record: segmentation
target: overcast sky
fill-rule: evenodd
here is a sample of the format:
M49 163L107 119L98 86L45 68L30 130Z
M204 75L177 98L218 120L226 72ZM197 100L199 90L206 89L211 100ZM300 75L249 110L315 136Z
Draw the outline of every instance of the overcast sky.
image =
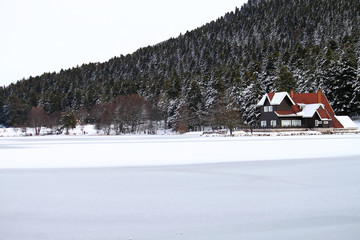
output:
M167 0L20 0L0 0L0 86L7 85L23 78L40 75L45 72L57 72L61 70L91 62L103 62L115 56L123 55L134 52L139 48L158 43L201 26L206 23L216 19L233 10L237 7L241 7L248 0L179 0L175 1Z

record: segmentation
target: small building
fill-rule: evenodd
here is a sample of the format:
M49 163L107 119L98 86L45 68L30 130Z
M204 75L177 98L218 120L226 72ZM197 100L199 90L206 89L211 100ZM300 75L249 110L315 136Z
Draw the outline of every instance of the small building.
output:
M268 93L263 96L256 106L260 108L260 114L258 118L260 127L263 128L344 128L340 121L336 118L335 114L326 97L320 89L315 93L295 93L290 89L290 93L284 92Z

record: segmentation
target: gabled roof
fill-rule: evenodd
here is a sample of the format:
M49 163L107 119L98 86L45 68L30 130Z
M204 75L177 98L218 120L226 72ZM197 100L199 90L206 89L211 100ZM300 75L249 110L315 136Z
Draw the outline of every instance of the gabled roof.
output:
M270 103L270 105L277 105L281 104L281 103L285 97L289 97L288 98L294 106L296 104L287 92L278 92L276 93L269 93L265 94L259 102L258 102L257 106L262 106L265 104L266 98Z
M312 118L319 108L323 108L324 105L319 103L315 103L317 104L305 104L303 107L302 111L297 113L298 115L303 117L304 118Z
M275 114L280 117L295 117L310 118L317 114L321 120L325 121L327 120L332 121L333 128L342 128L344 127L336 117L334 112L329 103L325 95L319 89L317 93L295 93L294 94L292 90L290 95L286 92L269 93L265 94L262 98L258 103L257 106L263 106L267 99L271 105L280 105L286 96L291 101L292 105L292 111L275 111Z
M293 100L298 104L311 104L318 103L318 93L294 93L293 96ZM322 92L321 94L321 102L324 106L324 107L329 113L334 114L334 112L329 103L326 97Z

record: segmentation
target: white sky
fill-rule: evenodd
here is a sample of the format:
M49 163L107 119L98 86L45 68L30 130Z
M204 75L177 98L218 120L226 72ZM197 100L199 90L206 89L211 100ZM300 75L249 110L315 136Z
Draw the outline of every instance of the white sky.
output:
M21 79L39 75L45 72L58 71L86 63L93 62L103 62L115 56L123 55L134 52L139 48L158 43L201 26L222 16L227 12L234 11L236 6L240 8L247 0L179 0L175 1L165 0L48 0L0 0L0 86L4 86Z

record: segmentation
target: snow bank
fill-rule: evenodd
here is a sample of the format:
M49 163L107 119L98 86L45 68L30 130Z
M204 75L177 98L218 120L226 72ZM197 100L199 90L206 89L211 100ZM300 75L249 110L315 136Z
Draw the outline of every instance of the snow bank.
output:
M109 135L103 130L97 130L94 125L78 125L73 129L69 129L69 136L98 136ZM31 136L35 136L35 128L6 128L0 126L0 137L18 137ZM55 135L56 130L48 128L42 127L40 133L41 136L48 135ZM162 129L160 128L155 131L157 135L172 135L175 133L170 129ZM67 131L63 130L62 132L57 132L56 135L61 135L65 136ZM144 134L148 134L148 131L142 131L137 133L139 135ZM116 135L116 132L114 130L110 130L110 135Z
M360 130L360 119L357 119L353 120L353 121Z

